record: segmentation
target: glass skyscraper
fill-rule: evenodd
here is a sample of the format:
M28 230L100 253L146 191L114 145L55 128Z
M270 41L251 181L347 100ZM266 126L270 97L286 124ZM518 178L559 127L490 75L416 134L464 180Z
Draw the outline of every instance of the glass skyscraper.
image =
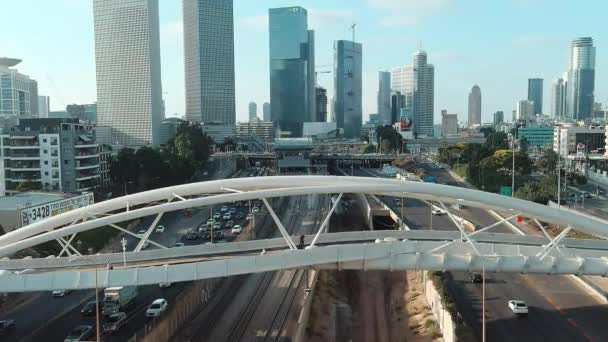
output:
M307 21L307 12L303 7L295 7L277 8L269 9L269 52L270 86L270 99L272 120L278 123L282 132L287 135L297 137L302 135L303 122L314 122L315 111L314 106L315 101L314 52L314 33L308 30Z
M534 114L543 114L543 79L537 78L528 79L528 100L534 102Z
M338 129L343 129L344 138L359 138L362 124L362 44L344 40L339 40L334 43L334 74L333 121L336 122Z
M162 112L162 99L158 0L93 0L94 20L98 125L112 127L113 142L127 146L158 145Z
M13 119L24 118L38 117L38 91L37 82L26 75L19 73L17 69L12 68L21 62L21 60L12 58L0 57L0 117L13 117Z
M427 63L427 54L423 51L417 51L414 55L414 64L416 85L416 89L414 99L414 130L417 136L424 137L434 137L434 66Z
M184 57L186 101L186 117L188 121L210 123L220 123L234 126L236 120L235 99L234 31L233 16L233 0L183 0L184 32Z
M593 114L594 98L595 74L595 48L591 37L583 37L572 40L570 62L567 84L567 117L574 120L583 120L589 118Z
M482 97L479 85L474 85L469 95L468 100L468 127L479 126L481 125L481 103Z
M379 84L377 98L377 113L379 116L381 124L385 125L387 124L391 124L391 76L390 72L380 71L379 74Z

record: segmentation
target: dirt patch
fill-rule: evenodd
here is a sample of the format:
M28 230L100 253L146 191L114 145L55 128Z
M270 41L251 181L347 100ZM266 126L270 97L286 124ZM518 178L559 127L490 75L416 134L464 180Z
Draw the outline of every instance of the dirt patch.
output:
M409 320L409 328L415 337L408 340L410 341L443 341L441 332L439 327L433 316L424 296L424 289L419 272L413 271L406 271L408 287L404 296L406 306L406 310Z

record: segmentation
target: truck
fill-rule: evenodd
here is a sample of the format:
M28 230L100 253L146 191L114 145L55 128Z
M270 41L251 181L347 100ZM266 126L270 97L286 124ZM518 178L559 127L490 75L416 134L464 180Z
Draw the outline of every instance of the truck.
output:
M133 303L135 298L137 297L138 291L137 287L133 286L126 286L122 287L111 287L104 290L102 313L105 316L110 316L115 314L121 311L126 311L126 307L127 308Z

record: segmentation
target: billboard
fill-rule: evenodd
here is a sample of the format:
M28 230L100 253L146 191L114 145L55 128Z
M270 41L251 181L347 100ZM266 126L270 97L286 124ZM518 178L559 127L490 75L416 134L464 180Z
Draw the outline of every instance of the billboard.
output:
M400 129L401 131L412 130L413 124L413 114L411 108L401 108L400 111Z
M41 221L47 218L55 216L72 210L90 205L94 203L94 198L93 193L89 193L69 198L46 203L39 205L22 209L20 210L21 223L21 227Z

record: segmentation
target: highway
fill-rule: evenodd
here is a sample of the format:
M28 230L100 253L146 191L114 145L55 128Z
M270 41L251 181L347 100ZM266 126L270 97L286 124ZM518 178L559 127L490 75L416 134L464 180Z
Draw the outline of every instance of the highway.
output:
M608 307L600 302L568 276L553 276L506 274L486 274L487 341L608 341L608 329L604 326L602 317L608 317ZM467 323L472 326L479 340L481 340L481 321L482 293L480 284L472 284L469 280L470 273L464 272L448 272L450 279L448 284L455 297L459 311ZM431 216L429 207L416 200L405 200L404 205L405 222L412 229L429 229L433 220L433 230L452 230L457 229L447 216ZM483 209L465 208L455 213L482 227L498 222L496 218ZM422 165L430 175L435 176L438 183L463 186L446 171L427 163ZM516 319L506 304L509 299L523 299L530 307L528 318ZM402 209L390 198L382 198L397 214ZM513 233L505 224L492 228L491 232ZM376 173L371 170L360 170L361 174L370 176Z

